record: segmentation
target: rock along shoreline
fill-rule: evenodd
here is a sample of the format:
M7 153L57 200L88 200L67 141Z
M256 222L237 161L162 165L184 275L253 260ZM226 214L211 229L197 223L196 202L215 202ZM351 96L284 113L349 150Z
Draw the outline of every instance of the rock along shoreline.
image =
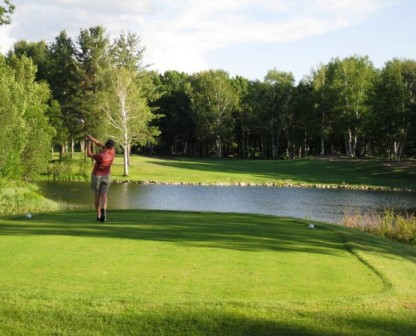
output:
M193 183L191 182L176 182L146 181L125 180L113 179L112 182L119 184L128 184L130 183L135 184L152 185L193 186L222 186L227 187L227 186L250 187L271 187L304 188L329 189L365 190L372 191L394 191L413 192L414 190L407 188L402 188L380 187L361 185L335 184L319 184L297 183L283 183L267 182L263 183L243 182L216 182L212 183L198 182Z

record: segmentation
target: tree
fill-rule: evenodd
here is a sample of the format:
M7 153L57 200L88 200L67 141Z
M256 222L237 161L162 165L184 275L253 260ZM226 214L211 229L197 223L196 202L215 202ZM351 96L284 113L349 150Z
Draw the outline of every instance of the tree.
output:
M246 154L248 158L256 157L257 150L261 154L263 130L261 128L258 116L260 111L259 107L262 101L263 93L262 95L264 83L256 80L248 83L247 91L242 98L242 112L240 115L241 131L245 138Z
M176 71L167 71L159 77L161 82L160 89L160 97L154 103L157 113L164 117L157 119L157 124L161 132L160 139L160 147L163 153L177 155L190 155L193 151L193 145L195 141L195 125L190 113L190 98L188 92L188 88L190 84L190 75Z
M416 112L416 62L412 60L406 60L394 59L386 63L380 74L380 79L377 84L372 118L371 131L377 130L374 136L377 140L379 146L385 146L387 152L392 154L395 159L400 159L402 155L404 148L412 143L410 136L412 128L412 120L414 120Z
M102 97L100 107L104 111L109 122L109 126L107 130L109 136L115 139L121 146L124 152L124 176L129 176L129 153L132 141L142 143L151 139L159 133L156 128L149 127L149 123L155 118L150 109L144 96L143 89L137 79L137 73L124 67L111 69L107 73L106 79L109 84L107 91L101 92Z
M363 118L369 109L369 99L373 85L374 77L376 73L373 65L367 56L363 57L354 56L341 60L335 60L336 67L334 80L331 88L337 96L337 101L334 107L339 116L338 125L343 132L345 136L346 154L352 157L356 156L357 145L362 134Z
M333 81L334 69L333 63L329 63L327 66L322 64L312 71L312 75L311 84L314 102L313 108L319 118L315 121L315 125L320 125L319 129L320 143L320 154L322 155L326 154L325 144L332 130L333 116L331 116L332 107L331 92L330 88Z
M25 177L32 178L44 170L50 157L50 146L54 131L50 125L45 114L50 94L47 84L35 82L35 67L30 59L24 56L22 58L12 57L9 61L10 65L7 65L4 58L0 56L0 93L2 97L0 104L0 116L3 120L0 126L0 140L3 144L0 155L0 172L3 177Z
M196 126L196 137L208 150L215 146L216 156L220 158L223 157L223 145L230 142L233 138L234 120L232 117L232 113L238 105L238 94L235 87L233 86L228 73L221 70L211 70L209 71L201 72L194 75L191 79L191 86L189 92L191 103L191 114Z
M53 74L50 60L48 47L45 41L35 42L28 42L24 40L20 40L15 43L12 50L9 51L7 57L10 60L16 57L20 59L24 57L30 58L36 67L36 81L46 83L53 78ZM52 152L53 153L54 144L60 145L62 149L69 136L68 130L64 125L64 120L61 108L59 102L51 97L48 103L48 107L45 115L48 117L49 123L55 130L55 136L53 137ZM56 86L53 91L58 92L58 88Z
M77 111L74 117L78 119L82 118L85 122L86 131L93 133L98 137L104 136L105 132L105 117L100 108L101 104L99 92L107 90L106 76L112 65L112 60L110 54L110 40L105 31L105 28L101 26L96 26L86 29L81 29L80 34L77 39L77 49L76 53L77 67L77 75L79 79L78 90L74 96ZM77 137L76 133L73 137Z
M77 64L75 58L75 47L71 39L65 31L61 31L52 44L48 47L48 64L47 79L51 89L53 99L57 101L61 110L63 127L58 130L62 133L55 138L60 148L60 152L61 156L65 154L68 138L65 137L69 134L73 139L79 132L79 124L77 121L80 117L78 113L78 107L75 98L77 94L78 90L79 77L77 71Z
M257 82L255 92L257 96L254 100L254 109L256 120L256 124L259 129L266 131L269 136L272 154L272 158L275 159L278 157L281 134L287 127L291 112L291 102L294 86L294 78L292 73L285 72L274 70L270 70L266 76L264 82Z
M11 23L11 14L13 14L15 7L11 1L9 0L3 0L3 1L5 5L4 6L0 6L0 25L6 25Z
M144 52L145 48L141 46L141 39L137 34L133 33L121 33L119 37L115 39L111 47L110 52L111 57L113 62L116 67L123 67L135 71L139 71L143 69L142 62Z
M50 98L50 93L48 85L44 82L38 84L35 80L36 68L30 59L24 57L19 60L16 59L13 65L16 75L16 80L23 84L23 88L25 107L23 111L23 116L25 123L25 144L21 156L21 164L23 172L23 176L31 178L44 171L46 165L50 158L50 145L55 132L54 128L50 124L47 115L48 106L47 104Z
M53 127L55 131L55 135L52 139L52 155L54 150L54 144L60 144L61 146L69 139L69 134L68 130L64 125L64 119L62 114L62 110L60 106L58 101L51 99L48 104L48 108L45 113L49 121L49 125Z
M0 141L3 144L0 149L0 172L2 177L16 177L21 175L21 171L15 168L20 166L20 157L24 147L25 142L21 138L20 134L24 133L25 127L23 116L23 111L20 109L21 99L23 95L23 88L21 84L16 81L14 70L6 64L6 59L0 54L0 93L2 98L0 100L0 117L2 121L0 124Z
M290 122L287 127L290 129L288 143L292 144L293 152L288 154L292 157L297 156L301 157L304 156L308 156L311 150L312 143L312 139L320 136L321 134L320 130L315 126L320 124L319 116L314 112L314 98L312 84L309 80L303 78L295 88L292 100L293 118L289 118ZM290 151L290 146L287 150Z
M251 131L250 122L250 109L248 103L247 105L245 99L249 90L250 84L250 80L240 76L238 76L232 79L232 84L235 88L238 96L238 103L234 111L235 127L234 131L238 146L239 157L249 158L249 148L249 139Z
M36 81L49 81L49 70L50 70L48 62L49 62L48 47L45 41L33 42L28 42L24 40L20 40L14 43L12 50L8 51L7 57L10 58L14 55L19 58L25 56L32 59L33 62L36 67Z

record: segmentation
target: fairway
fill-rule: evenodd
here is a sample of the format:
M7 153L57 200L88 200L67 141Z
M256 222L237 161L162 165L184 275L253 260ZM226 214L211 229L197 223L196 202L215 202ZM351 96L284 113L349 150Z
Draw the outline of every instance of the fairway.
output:
M380 188L416 189L414 176L416 172L416 166L414 161L402 162L393 162L377 160L365 160L346 158L309 158L294 160L251 160L231 159L227 160L191 158L161 158L132 155L131 159L130 174L126 179L130 181L196 184L240 184L275 185L279 186L290 185L314 186L319 185L346 186L358 188L365 186ZM123 174L123 159L118 155L113 166L112 175L115 180L126 180Z
M373 306L383 315L390 299L400 315L393 315L396 322L404 317L408 325L403 329L416 327L414 309L406 310L408 295L415 295L416 270L414 249L373 237L328 224L315 223L315 230L308 229L308 222L296 219L252 215L145 211L115 211L110 214L110 221L104 224L94 222L92 212L79 212L37 215L30 220L20 217L0 219L0 334L15 335L12 331L21 330L23 335L61 334L66 335L172 334L201 335L210 334L247 335L251 325L232 326L241 318L256 321L263 335L300 334L321 313L329 314L326 322L311 329L309 335L320 334L343 327L345 334L366 334L368 326L362 326L350 332L351 326L344 321L337 325L333 321L343 317L342 310L355 306L364 311ZM406 269L407 284L413 282L403 299L395 283L400 274L390 277L388 269L393 260L396 267ZM218 320L219 311L228 324L221 326ZM410 251L410 258L402 257ZM186 333L189 328L197 328Z

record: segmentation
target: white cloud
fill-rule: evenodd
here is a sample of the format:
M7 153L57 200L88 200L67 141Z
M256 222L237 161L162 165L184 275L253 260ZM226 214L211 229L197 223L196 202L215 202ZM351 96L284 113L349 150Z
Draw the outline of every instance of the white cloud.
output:
M153 49L149 51L145 58L145 65L149 59L150 67L158 70L162 73L167 70L177 69L187 73L194 73L200 71L209 69L209 66L203 58L198 50L188 45L176 45L170 48L163 48Z
M381 5L381 1L371 0L354 1L348 0L333 1L329 0L303 1L282 1L262 0L258 1L238 0L212 0L203 3L195 1L178 1L177 5L172 7L174 15L167 15L149 17L149 25L142 27L145 33L155 38L156 36L164 42L174 43L175 41L186 42L202 51L212 50L235 43L248 42L281 42L304 38L357 24L377 9ZM390 1L382 1L383 6Z
M5 28L0 26L0 43L3 53L11 44L12 39L25 39L31 41L45 40L52 41L61 30L65 30L75 39L80 29L100 24L107 28L108 34L117 35L122 31L131 31L140 35L147 49L146 62L154 64L154 68L161 70L174 69L190 72L208 68L206 54L219 49L241 43L277 43L297 40L341 29L360 23L381 8L398 3L403 0L213 0L207 1L185 0L87 0L13 0L16 7L12 26Z
M9 26L1 28L0 31L0 53L6 53L11 45L13 44L13 40L10 36L10 31L11 27Z
M179 63L204 64L202 54L238 43L276 43L297 40L351 26L360 22L380 7L390 4L395 1L357 0L318 0L314 1L306 0L291 1L273 0L214 0L203 2L187 0L187 1L168 2L160 16L149 17L149 24L143 27L143 39L149 50L164 50L165 57L154 62L159 69L174 68ZM179 52L186 49L186 53Z

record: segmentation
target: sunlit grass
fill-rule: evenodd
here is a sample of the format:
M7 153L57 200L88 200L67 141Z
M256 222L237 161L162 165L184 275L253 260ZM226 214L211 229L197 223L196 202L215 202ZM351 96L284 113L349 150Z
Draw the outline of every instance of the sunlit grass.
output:
M345 158L341 160L321 159L308 158L295 160L251 160L229 159L175 158L148 157L135 155L131 156L128 176L124 176L123 159L122 155L117 155L112 170L113 179L123 181L131 181L149 183L221 184L226 185L230 184L247 185L252 184L274 186L336 187L407 189L416 189L416 183L414 177L416 173L416 163L408 162L400 164L378 160L358 160ZM72 162L67 160L62 163L55 162L50 164L47 172L40 179L68 181L88 180L92 167L92 161L84 158L82 153L76 153Z
M402 188L408 188L412 189L416 187L414 176L416 172L416 165L411 165L405 169L397 169L384 164L377 160L365 160L361 161L351 160L336 161L307 159L291 160L237 160L231 159L219 160L215 159L165 158L160 158L137 156L132 156L128 178L123 176L122 157L117 157L113 170L113 178L123 180L164 182L173 183L178 182L207 184L218 183L247 183L277 185L342 186Z
M144 211L114 211L109 214L109 220L106 224L96 223L92 212L72 212L37 215L30 220L23 217L0 218L0 269L5 271L0 273L0 334L9 335L299 335L409 335L416 329L416 249L346 228L315 222L315 230L308 229L308 222L303 220L253 215Z

